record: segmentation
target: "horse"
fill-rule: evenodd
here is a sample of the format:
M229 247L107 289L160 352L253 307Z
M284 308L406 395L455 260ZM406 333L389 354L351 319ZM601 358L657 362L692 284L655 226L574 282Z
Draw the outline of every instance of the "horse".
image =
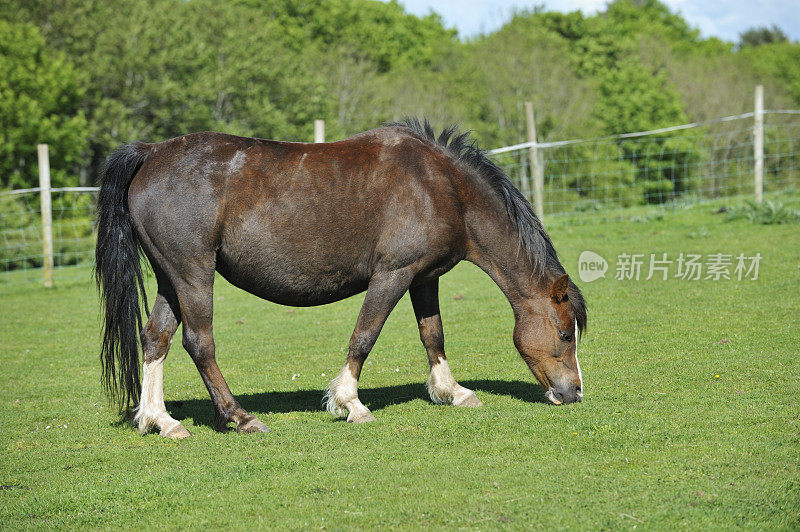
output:
M157 143L133 143L120 147L107 158L98 198L95 276L104 310L101 364L103 387L143 434L155 427L164 438L185 438L192 434L166 411L163 392L163 364L178 324L183 323L182 341L208 389L214 408L214 429L225 432L232 421L240 433L266 432L270 429L236 402L215 360L212 296L216 271L232 284L265 300L288 306L312 306L334 302L366 291L350 342L344 367L327 389L323 402L331 413L357 423L376 420L357 395L361 369L391 311L408 290L430 369L426 388L433 402L468 407L482 406L474 392L456 383L446 359L438 296L438 279L462 260L473 262L493 279L510 303L515 319L513 342L552 404L573 403L583 398L583 380L577 357L578 338L586 326L586 307L581 292L565 273L549 236L526 199L466 133L449 126L437 136L427 120L408 118L333 143L284 142L210 132L194 133ZM148 310L140 255L149 262L158 285L152 311ZM142 310L150 316L143 324Z

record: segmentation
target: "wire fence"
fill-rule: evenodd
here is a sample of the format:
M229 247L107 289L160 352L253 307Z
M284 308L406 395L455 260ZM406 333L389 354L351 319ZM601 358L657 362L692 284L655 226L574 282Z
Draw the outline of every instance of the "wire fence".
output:
M754 169L755 165L753 112L696 124L689 124L647 132L640 132L600 138L543 143L526 143L494 150L489 152L517 186L532 199L533 179L537 164L543 180L542 215L548 220L577 213L596 211L606 218L624 215L622 210L639 205L666 205L672 202L755 197ZM765 193L800 189L800 110L764 111L763 144L763 189ZM531 164L532 156L540 159Z
M0 285L26 279L41 280L41 275L25 275L34 270L40 271L43 263L42 220L39 188L0 192ZM54 266L58 268L92 263L95 238L94 217L97 191L96 187L51 188L52 204L52 234Z
M532 201L535 190L534 175L538 172L543 184L540 213L548 224L558 219L585 219L622 218L635 212L637 207L658 208L675 203L724 199L730 201L754 197L754 168L755 164L753 112L702 123L682 125L649 132L640 132L601 138L541 143L525 143L488 152L512 180ZM0 192L0 287L24 280L40 280L43 256L40 188ZM94 213L98 188L93 187L51 188L53 261L61 279L69 277L69 266L91 264L95 238ZM764 111L763 144L763 189L766 194L800 190L800 111ZM87 271L82 267L79 274L84 279Z

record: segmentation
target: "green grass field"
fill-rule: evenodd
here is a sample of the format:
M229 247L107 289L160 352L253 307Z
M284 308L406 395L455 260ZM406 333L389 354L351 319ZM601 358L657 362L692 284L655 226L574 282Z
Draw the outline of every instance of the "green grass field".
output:
M357 426L333 419L320 405L324 388L342 366L361 297L318 308L286 309L241 292L219 278L215 294L217 359L240 402L273 429L270 434L246 436L213 432L211 403L194 365L176 340L165 367L167 409L195 435L177 443L121 425L99 391L99 303L87 268L56 275L56 288L46 291L32 282L0 283L0 528L310 528L639 529L706 528L793 529L800 527L800 369L800 226L725 222L705 205L619 222L554 225L550 232L567 270L577 279L577 259L582 250L593 250L609 260L607 278L581 284L589 304L589 330L579 350L587 394L582 404L555 407L542 402L542 391L512 346L512 312L498 288L476 267L463 263L442 279L441 292L447 351L455 378L477 392L485 407L469 410L430 404L423 387L427 366L407 297L393 312L361 376L361 397L379 421ZM762 255L758 280L684 280L675 278L643 280L614 280L619 253L666 253L673 260L681 253Z

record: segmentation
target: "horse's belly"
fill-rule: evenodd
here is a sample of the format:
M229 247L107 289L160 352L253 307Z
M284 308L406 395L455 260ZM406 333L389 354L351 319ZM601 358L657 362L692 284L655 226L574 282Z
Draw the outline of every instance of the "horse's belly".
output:
M342 257L336 257L329 260L307 260L284 253L257 253L252 248L247 256L231 257L221 253L218 257L217 270L232 284L261 298L280 304L294 306L312 306L325 304L341 300L366 290L369 280L368 272L356 261L341 261Z

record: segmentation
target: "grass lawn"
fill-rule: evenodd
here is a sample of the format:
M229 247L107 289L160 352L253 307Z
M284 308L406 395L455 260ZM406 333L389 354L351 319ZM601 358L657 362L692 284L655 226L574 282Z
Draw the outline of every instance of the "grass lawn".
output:
M589 304L589 330L579 349L586 394L583 403L557 407L543 403L542 391L512 346L512 313L500 290L476 267L464 263L442 278L441 292L447 351L455 378L475 391L485 407L470 410L430 404L424 389L427 365L407 296L393 312L361 376L361 397L379 421L357 426L333 419L320 405L325 386L340 369L362 297L318 308L290 309L259 300L218 279L215 296L217 359L235 395L273 431L252 436L213 432L210 399L195 368L177 340L165 366L167 409L195 435L177 443L152 434L142 437L128 425L120 425L99 389L99 306L88 268L74 270L49 291L29 282L0 282L0 521L2 528L416 528L693 528L800 528L800 371L800 225L755 225L744 220L725 223L705 205L623 222L554 225L550 232L565 265L577 281L577 256L588 248L610 261L606 278L581 285ZM686 280L671 278L646 280L650 252L676 259L679 253L762 255L758 280ZM622 253L648 253L641 280L614 280L616 257Z

